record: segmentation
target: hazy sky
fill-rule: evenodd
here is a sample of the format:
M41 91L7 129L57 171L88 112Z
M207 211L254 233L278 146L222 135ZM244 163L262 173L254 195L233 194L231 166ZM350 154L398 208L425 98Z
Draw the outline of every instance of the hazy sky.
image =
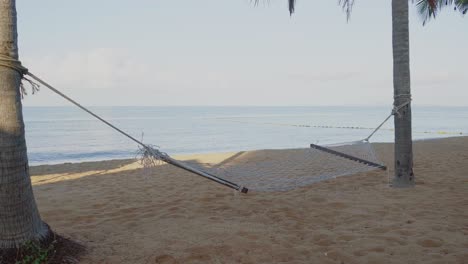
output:
M52 0L18 0L17 4L19 31L20 59L29 69L85 105L385 105L392 106L391 0L356 0L350 23L335 0L312 1L298 0L297 13L289 17L286 0L269 0L256 7L248 0L187 0L171 1L149 0L86 0L74 1ZM410 20L411 64L413 103L419 105L437 105L468 106L468 16L464 17L447 7L437 19L423 27L415 8L411 7ZM27 97L24 101L25 106L42 105L69 105L44 87L39 94Z

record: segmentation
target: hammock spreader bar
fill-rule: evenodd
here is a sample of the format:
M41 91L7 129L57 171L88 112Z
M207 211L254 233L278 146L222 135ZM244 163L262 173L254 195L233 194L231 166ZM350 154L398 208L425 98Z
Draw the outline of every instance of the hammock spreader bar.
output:
M206 172L199 170L195 169L180 162L174 159L169 157L169 158L164 159L165 162L172 165L196 174L223 185L236 190L242 193L246 193L248 192L248 188L240 186L236 184Z
M318 145L312 144L310 144L310 147L316 149L341 157L351 160L368 165L369 166L378 168L383 170L387 170L387 166L383 165L369 161L356 157L340 152L324 147Z
M94 117L138 144L150 152L154 157L158 157L167 163L180 168L198 175L243 193L247 193L248 189L231 182L218 177L200 170L195 169L176 160L167 155L161 158L161 156L154 152L154 150L140 141L123 131L89 110L72 99L56 89L30 72L24 73L28 75L33 79L40 83L52 91Z
M190 167L183 163L168 156L166 156L161 159L165 162L172 165L185 170L196 174L223 185L241 192L242 193L246 193L248 192L248 188L240 186L236 184L226 180L218 177L212 174Z

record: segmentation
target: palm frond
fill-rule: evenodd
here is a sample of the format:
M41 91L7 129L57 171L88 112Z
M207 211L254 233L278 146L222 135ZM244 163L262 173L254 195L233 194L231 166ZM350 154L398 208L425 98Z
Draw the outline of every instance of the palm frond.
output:
M423 20L423 26L432 18L436 17L443 7L450 6L454 6L454 10L461 12L464 16L468 11L468 0L417 0L416 4L419 12Z
M291 16L294 12L295 10L295 8L296 0L288 0L289 10Z
M349 21L351 16L352 10L354 4L354 0L338 0L339 5L341 6L346 13L347 17L348 22ZM295 10L296 0L288 0L289 7L289 11L291 15L293 14ZM464 1L468 1L468 0L464 0ZM258 2L258 0L255 1Z
M296 0L288 0L288 4L290 15L292 15L293 14L295 10ZM251 0L252 3L253 1L255 6L257 6L258 5L260 0ZM269 2L269 0L266 1Z
M347 21L349 21L351 16L352 9L354 4L354 0L339 0L339 4L343 9L346 13L347 17Z

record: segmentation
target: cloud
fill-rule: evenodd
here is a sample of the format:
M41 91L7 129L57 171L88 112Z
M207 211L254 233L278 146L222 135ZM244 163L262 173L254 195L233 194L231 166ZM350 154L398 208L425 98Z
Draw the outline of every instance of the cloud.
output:
M367 69L349 69L346 65L328 66L319 69L309 65L274 64L257 71L259 65L246 63L216 63L195 58L173 58L169 55L153 54L134 56L131 50L107 48L68 52L63 54L51 54L34 57L27 57L22 61L31 71L81 103L87 105L278 105L290 105L383 104L391 104L392 92L391 72ZM461 89L465 84L466 78L458 71L451 72L443 71L436 73L426 70L415 71L412 84L415 103L422 104L466 105L466 91ZM46 92L42 92L25 100L25 105L66 105L65 101ZM435 97L439 90L445 92Z
M183 102L190 104L200 103L190 101L200 93L207 94L215 90L229 79L229 74L224 72L215 65L211 65L200 62L176 63L167 58L138 57L133 55L129 50L105 48L68 52L64 54L51 54L34 57L27 57L22 61L33 73L82 103L90 105L141 105L176 104ZM27 105L64 105L61 99L42 92L33 98L25 100Z
M332 69L326 70L323 69L319 72L295 73L289 74L289 78L299 80L317 82L324 82L343 81L352 79L358 77L360 77L360 73L355 71L336 71L336 69Z
M426 72L419 72L416 74L414 74L413 83L418 86L432 86L441 87L462 82L460 81L466 79L465 75L461 72L451 72L443 71L441 72L434 72L430 73Z
M87 51L75 51L62 55L48 55L40 57L34 57L24 61L31 71L43 76L58 86L76 89L111 89L128 86L145 79L146 76L150 75L150 71L144 62L138 60L130 55L128 51L122 50L101 48Z

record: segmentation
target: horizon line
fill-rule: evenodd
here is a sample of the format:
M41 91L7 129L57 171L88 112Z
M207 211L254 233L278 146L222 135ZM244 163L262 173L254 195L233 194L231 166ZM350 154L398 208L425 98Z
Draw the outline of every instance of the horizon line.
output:
M387 106L391 108L393 105L359 105L355 104L345 105L335 105L329 104L331 105L87 105L87 107L383 107ZM443 105L421 104L412 104L412 106L419 107L450 107L463 108L468 107L468 105ZM38 107L77 107L73 105L38 105L24 106L23 104L23 108Z

